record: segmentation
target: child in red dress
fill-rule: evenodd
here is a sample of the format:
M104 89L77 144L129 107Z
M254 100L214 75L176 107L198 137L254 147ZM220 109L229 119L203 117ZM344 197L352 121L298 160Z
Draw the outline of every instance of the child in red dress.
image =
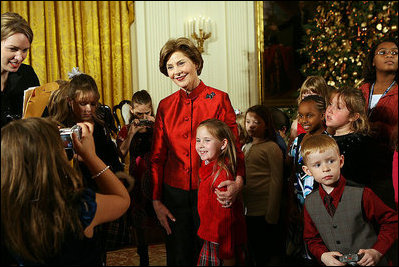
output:
M230 129L225 123L216 119L208 119L198 125L196 139L196 150L202 160L202 164L199 170L199 174L200 182L198 192L198 211L200 219L200 226L198 232L198 236L205 241L201 250L198 262L198 266L213 266L243 264L243 252L242 247L245 243L246 239L245 223L242 200L239 198L233 203L225 203L224 207L218 202L215 189L222 181L229 180L234 180L236 172L236 152L234 142L235 138Z

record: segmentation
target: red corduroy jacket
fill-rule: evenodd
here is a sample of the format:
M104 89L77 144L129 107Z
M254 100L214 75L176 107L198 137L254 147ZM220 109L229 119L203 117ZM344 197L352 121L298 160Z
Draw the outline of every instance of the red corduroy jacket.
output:
M246 243L246 227L244 215L242 199L241 198L237 198L230 208L223 208L221 204L218 202L214 190L222 181L234 179L230 173L223 169L220 172L215 181L213 181L219 167L214 169L216 162L215 160L207 165L202 165L199 171L200 183L198 193L198 212L200 219L200 226L198 232L198 236L205 240L219 244L219 257L222 259L228 259L234 257L235 248L240 245Z

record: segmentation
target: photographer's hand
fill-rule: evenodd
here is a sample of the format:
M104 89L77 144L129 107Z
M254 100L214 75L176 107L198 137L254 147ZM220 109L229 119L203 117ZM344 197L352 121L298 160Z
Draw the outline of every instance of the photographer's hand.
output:
M82 129L82 135L80 141L78 137L75 133L72 133L72 137L73 145L75 151L78 156L84 161L94 156L96 156L94 140L93 135L94 125L88 122L83 122L85 123L78 123L78 124Z
M327 266L345 266L346 264L339 261L337 257L342 256L342 255L340 252L336 251L332 251L330 252L326 252L321 255L321 259L322 263L323 263Z

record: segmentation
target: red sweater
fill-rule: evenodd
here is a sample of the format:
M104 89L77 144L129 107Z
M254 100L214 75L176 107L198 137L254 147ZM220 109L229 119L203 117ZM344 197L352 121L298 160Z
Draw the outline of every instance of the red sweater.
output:
M392 245L398 236L398 216L396 212L384 204L375 194L371 189L364 187L362 203L366 220L374 222L380 226L377 242L371 247L384 255ZM320 261L322 254L329 251L323 241L315 225L306 209L306 203L304 209L304 239L311 253ZM333 205L337 207L344 190L346 182L347 181L342 175L336 188L330 193L333 199ZM320 198L324 199L326 193L320 184L319 189ZM326 210L328 206L324 203Z
M240 198L236 199L231 208L223 208L221 204L217 201L217 197L214 191L215 189L222 181L235 179L230 173L223 169L221 171L216 180L214 182L214 177L218 170L214 170L216 160L206 165L202 165L199 171L200 183L198 191L198 211L200 219L200 226L198 232L198 236L205 240L219 244L219 258L224 259L228 259L234 256L235 246L246 243L246 228L243 210L243 204Z
M198 189L198 171L200 164L200 159L195 149L196 139L196 130L199 123L206 119L215 118L224 122L229 126L236 138L237 160L237 174L245 178L245 170L244 155L242 151L238 136L238 130L236 122L236 115L230 101L228 94L222 91L207 86L201 81L198 87L194 89L188 96L185 91L181 89L160 101L157 111L154 127L151 160L151 172L153 184L153 200L160 200L162 193L162 184L164 183L173 187L185 190L194 190Z

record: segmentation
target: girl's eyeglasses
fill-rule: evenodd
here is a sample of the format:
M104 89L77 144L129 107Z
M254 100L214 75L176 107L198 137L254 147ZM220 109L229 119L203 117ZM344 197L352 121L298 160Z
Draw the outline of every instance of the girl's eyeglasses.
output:
M396 50L387 50L383 49L378 51L377 50L376 55L381 55L383 56L388 54L388 53L394 56L397 55L398 55L398 51Z

